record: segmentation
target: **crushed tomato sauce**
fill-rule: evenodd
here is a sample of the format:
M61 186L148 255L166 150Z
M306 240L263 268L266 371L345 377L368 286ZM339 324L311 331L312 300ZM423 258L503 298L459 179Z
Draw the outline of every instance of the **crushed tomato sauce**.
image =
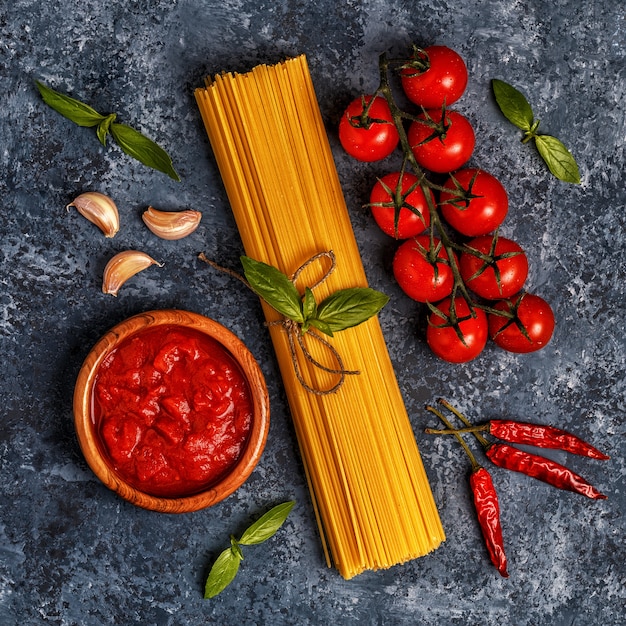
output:
M163 325L147 328L125 339L105 359L100 366L94 383L92 417L100 435L101 444L117 473L128 482L145 493L162 497L172 497L190 495L214 484L227 474L244 451L252 423L253 403L247 380L233 356L218 342L200 331L173 325Z

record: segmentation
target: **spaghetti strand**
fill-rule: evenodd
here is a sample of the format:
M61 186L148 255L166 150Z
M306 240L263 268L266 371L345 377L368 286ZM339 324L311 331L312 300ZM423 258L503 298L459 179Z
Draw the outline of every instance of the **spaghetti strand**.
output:
M328 363L327 346L315 340L306 343L306 354L294 348L295 336L286 331L274 309L262 303L292 416L326 559L347 579L369 569L386 568L429 553L446 539L377 317L337 334L327 342L344 361L321 368L315 365ZM336 260L335 269L314 285L322 298L339 289L367 286L367 281L305 56L298 56L273 66L262 65L245 74L218 74L194 93L221 174L246 254L306 283L313 268L302 265L323 250L333 250ZM347 377L333 394L313 394L301 385L301 376L312 389L331 389L344 362L360 374Z

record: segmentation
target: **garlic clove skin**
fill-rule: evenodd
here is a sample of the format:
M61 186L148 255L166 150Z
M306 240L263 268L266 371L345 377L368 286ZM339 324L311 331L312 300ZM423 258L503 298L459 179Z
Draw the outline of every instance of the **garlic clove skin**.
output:
M199 211L192 210L174 211L164 211L155 209L150 205L147 210L142 214L142 219L151 232L162 239L171 240L176 240L181 239L189 235L196 230L200 222L202 215Z
M75 207L79 213L100 228L106 238L112 238L119 230L120 224L119 213L116 205L112 199L106 195L98 192L85 192L74 199L71 203L66 206L67 211L71 207Z
M144 252L133 250L127 250L117 254L109 260L104 270L103 278L102 293L117 296L120 289L126 281L136 274L152 265L163 267L163 264L158 262Z

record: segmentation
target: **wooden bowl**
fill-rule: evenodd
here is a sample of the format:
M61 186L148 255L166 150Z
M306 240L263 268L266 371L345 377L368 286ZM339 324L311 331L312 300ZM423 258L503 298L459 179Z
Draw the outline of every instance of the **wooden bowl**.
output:
M124 499L142 508L169 513L182 513L194 511L214 505L230 495L246 481L258 462L265 446L269 425L269 400L264 377L255 359L240 339L221 324L198 314L180 310L157 310L136 315L120 323L105 334L90 351L80 370L74 392L73 406L76 432L81 449L89 466L102 482ZM102 363L125 339L161 325L173 325L187 329L195 329L219 342L238 364L247 382L252 401L252 418L245 446L234 466L217 482L189 495L169 494L165 496L152 495L133 485L118 471L103 448L103 440L95 420L94 407L94 386Z

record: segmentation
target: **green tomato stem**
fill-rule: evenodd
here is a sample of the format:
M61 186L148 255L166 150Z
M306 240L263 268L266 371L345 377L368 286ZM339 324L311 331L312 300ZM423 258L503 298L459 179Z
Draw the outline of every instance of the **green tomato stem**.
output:
M389 80L389 73L392 62L388 59L386 53L382 53L379 58L379 84L373 96L372 100L379 95L385 98L389 107L393 121L399 136L399 141L403 154L402 173L409 164L418 179L418 183L424 194L428 207L431 225L430 229L430 242L429 259L434 265L437 257L434 240L436 232L448 257L448 262L453 275L453 289L451 295L453 300L458 294L467 302L472 319L476 316L475 308L480 308L494 314L510 317L510 314L481 305L474 301L461 275L455 253L462 248L452 240L442 222L436 205L432 197L431 191L444 191L444 187L431 182L427 177L425 172L417 162L409 142L405 128L405 121L419 121L423 124L423 120L400 109L395 102ZM445 104L441 123L430 122L434 131L440 134L445 132ZM448 322L460 333L458 326L460 321L453 313ZM465 199L466 195L462 190L451 190L445 187L445 191L455 194L461 199ZM538 121L530 130L536 130Z

